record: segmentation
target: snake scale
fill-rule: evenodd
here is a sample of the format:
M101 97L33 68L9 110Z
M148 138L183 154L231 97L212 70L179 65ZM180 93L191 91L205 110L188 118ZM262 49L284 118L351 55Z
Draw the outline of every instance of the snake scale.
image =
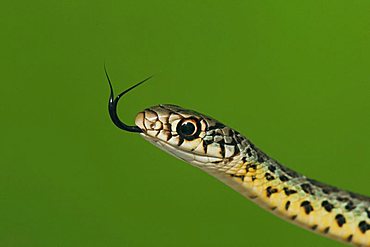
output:
M370 198L365 196L339 189L306 177L282 165L259 149L249 140L237 131L212 118L200 113L173 105L164 104L148 108L137 114L135 121L136 126L129 126L120 121L117 112L117 105L120 98L125 94L148 79L138 83L120 94L114 99L113 89L107 71L106 73L110 87L109 112L112 120L116 126L126 131L136 132L154 145L176 157L210 174L260 206L287 220L305 228L333 239L359 246L370 246Z

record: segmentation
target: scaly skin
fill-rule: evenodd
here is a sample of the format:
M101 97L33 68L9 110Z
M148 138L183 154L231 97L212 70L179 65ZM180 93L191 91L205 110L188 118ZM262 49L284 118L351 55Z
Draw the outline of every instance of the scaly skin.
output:
M171 105L160 105L149 108L137 115L136 124L142 131L141 135L146 139L167 152L203 170L219 179L249 199L287 220L333 239L359 246L370 246L370 198L323 184L299 174L283 166L269 157L256 147L246 138L236 131L211 118L199 113ZM178 130L187 120L189 129ZM195 128L192 134L185 136L183 132L191 132Z

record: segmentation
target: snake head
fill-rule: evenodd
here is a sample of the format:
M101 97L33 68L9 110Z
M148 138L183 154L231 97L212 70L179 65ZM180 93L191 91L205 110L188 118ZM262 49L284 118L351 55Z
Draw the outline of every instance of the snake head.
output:
M138 114L135 121L136 126L130 126L121 121L117 113L117 106L120 99L127 93L151 78L150 77L132 86L114 97L113 88L106 69L105 70L110 89L110 93L108 105L109 114L113 123L119 128L128 132L140 133L144 138L165 151L196 166L214 165L223 162L228 163L237 157L241 157L240 153L245 151L245 147L249 144L247 140L237 132L228 127L216 120L205 115L191 110L187 110L177 106L168 104L155 106L146 109Z
M219 163L226 159L229 159L239 154L243 139L240 134L214 119L200 113L190 110L184 109L178 106L165 104L151 107L139 113L136 118L135 123L141 130L141 135L150 142L178 158L186 161L198 166Z

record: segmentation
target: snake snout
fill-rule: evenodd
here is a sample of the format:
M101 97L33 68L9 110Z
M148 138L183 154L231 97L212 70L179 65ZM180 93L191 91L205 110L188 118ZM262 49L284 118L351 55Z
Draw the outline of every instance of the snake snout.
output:
M145 129L144 121L145 117L144 112L139 112L136 117L135 120L135 122L136 126L137 126L142 130L144 131Z
M153 137L158 138L162 136L163 135L167 135L164 139L165 140L166 140L170 137L167 136L171 133L171 126L168 122L169 117L169 113L168 112L164 112L156 106L144 110L144 111L138 113L135 120L135 124L141 129L143 134Z

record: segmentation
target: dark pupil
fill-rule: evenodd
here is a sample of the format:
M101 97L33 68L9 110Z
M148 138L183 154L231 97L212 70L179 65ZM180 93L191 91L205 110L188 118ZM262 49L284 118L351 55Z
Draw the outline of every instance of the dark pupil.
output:
M187 122L185 124L184 122L181 126L180 131L181 131L183 135L192 135L194 133L195 129L195 127L193 123Z

